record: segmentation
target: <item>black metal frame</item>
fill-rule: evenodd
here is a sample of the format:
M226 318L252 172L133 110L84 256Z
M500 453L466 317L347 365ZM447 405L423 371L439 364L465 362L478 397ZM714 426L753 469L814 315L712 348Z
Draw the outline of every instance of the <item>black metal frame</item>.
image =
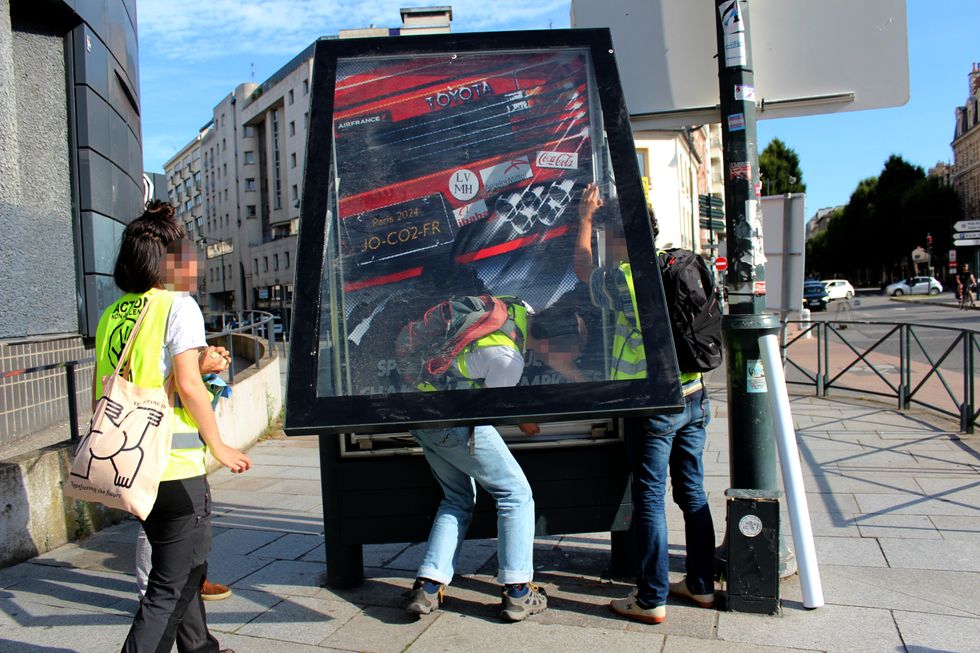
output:
M683 403L676 377L676 361L665 309L665 302L626 108L623 99L608 29L584 29L462 34L343 40L321 40L316 43L305 173L302 202L294 301L294 324L305 325L292 331L285 431L291 435L381 432L415 427L457 424L510 423L681 411ZM593 382L585 384L465 390L426 394L423 401L418 393L333 397L317 397L317 376L326 224L333 168L333 106L337 59L360 56L446 54L461 52L538 50L571 47L589 48L592 59L596 89L602 113L628 245L646 351L648 375L646 380ZM466 406L466 416L460 415L460 406Z
M980 347L980 332L974 330L924 324L862 321L807 322L788 321L783 324L784 331L790 324L800 325L800 332L782 346L786 363L805 377L803 381L786 381L791 384L814 386L818 396L826 397L831 389L895 398L899 410L907 410L913 404L930 409L958 420L962 433L973 433L980 414L977 404L974 366ZM887 378L868 360L868 356L893 337L898 339L899 349L898 384ZM843 382L843 378L858 362L863 362L886 385L890 392L850 387ZM817 333L817 369L812 372L790 357L790 347L799 340L811 333ZM850 342L842 330L862 325L888 328L887 332L861 351ZM917 333L927 329L955 333L952 342L935 358L929 354ZM949 408L915 398L934 375L938 379L953 406ZM848 347L855 357L834 375L830 374L830 340L832 336ZM953 371L942 367L958 349L962 357L962 395L958 398L948 377ZM912 365L919 353L928 367L914 385Z

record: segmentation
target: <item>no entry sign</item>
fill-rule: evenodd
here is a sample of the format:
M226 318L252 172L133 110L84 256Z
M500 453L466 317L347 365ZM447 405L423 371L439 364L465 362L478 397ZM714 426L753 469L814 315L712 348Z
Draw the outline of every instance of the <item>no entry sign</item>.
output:
M723 257L717 257L714 264L717 270L722 271L726 270L728 266L727 258Z

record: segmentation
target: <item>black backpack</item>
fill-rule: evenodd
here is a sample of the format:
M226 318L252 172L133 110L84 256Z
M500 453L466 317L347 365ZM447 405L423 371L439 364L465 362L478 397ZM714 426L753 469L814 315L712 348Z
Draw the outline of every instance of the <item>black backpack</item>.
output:
M680 371L685 373L706 372L714 369L720 365L722 360L722 341L721 330L722 318L717 289L712 275L701 256L682 248L674 248L658 254L667 304Z

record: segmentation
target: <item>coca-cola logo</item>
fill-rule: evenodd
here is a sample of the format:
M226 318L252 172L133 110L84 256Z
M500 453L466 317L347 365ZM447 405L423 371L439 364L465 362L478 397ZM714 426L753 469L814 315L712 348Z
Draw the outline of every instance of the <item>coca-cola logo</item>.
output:
M541 168L566 169L578 169L578 154L573 152L539 151L536 157L536 167Z

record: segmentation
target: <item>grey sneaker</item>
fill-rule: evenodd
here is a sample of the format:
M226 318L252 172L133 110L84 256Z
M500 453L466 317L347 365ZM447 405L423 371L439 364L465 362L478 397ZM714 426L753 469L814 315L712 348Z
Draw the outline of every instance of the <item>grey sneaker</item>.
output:
M515 622L522 621L531 615L541 612L547 608L547 597L545 591L532 583L528 583L529 590L524 596L517 598L510 596L504 588L502 596L502 603L501 618L506 621Z
M406 611L415 615L425 615L439 609L444 600L444 586L440 585L439 589L433 593L426 592L423 586L420 584L411 590L409 602L406 606Z

